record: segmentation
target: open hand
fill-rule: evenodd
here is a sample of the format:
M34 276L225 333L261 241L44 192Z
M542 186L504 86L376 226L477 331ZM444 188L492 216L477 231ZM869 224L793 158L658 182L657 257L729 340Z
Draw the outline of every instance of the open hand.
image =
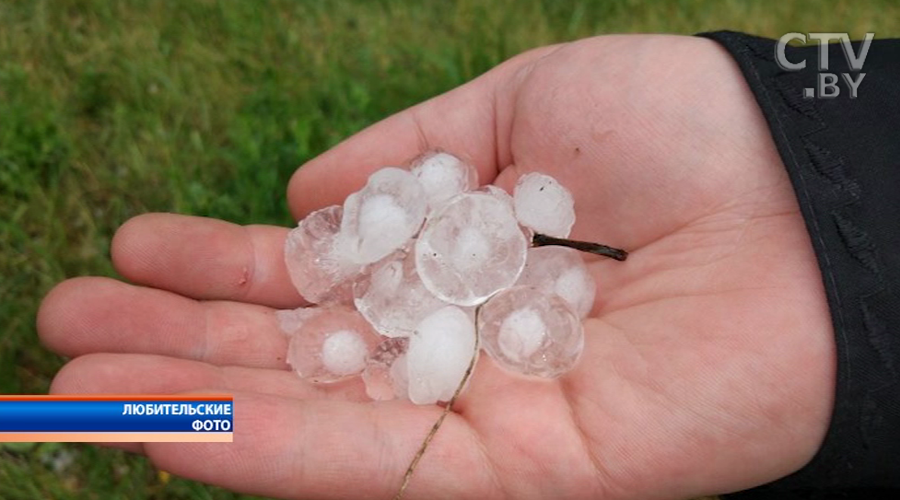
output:
M825 435L833 401L835 349L821 278L792 189L761 114L735 63L714 41L667 36L609 36L540 49L518 56L470 83L370 127L298 170L287 191L295 217L341 201L380 166L400 164L428 149L443 148L477 164L482 181L510 190L519 175L532 171L548 172L574 193L578 218L571 237L628 249L627 263L588 257L598 284L597 302L585 326L585 352L576 370L554 381L530 380L507 374L482 355L470 384L423 458L406 494L408 498L544 498L675 499L747 488L796 471L813 456ZM201 218L151 213L131 220L118 231L111 248L114 265L132 284L101 278L77 278L60 284L45 300L38 318L39 333L50 349L75 358L55 377L53 392L139 393L230 392L235 398L235 443L153 443L126 445L173 473L249 493L291 498L389 498L396 492L407 465L441 409L402 402L367 402L360 381L317 387L298 379L284 363L287 340L277 327L274 310L304 304L287 277L282 250L287 228L237 225Z

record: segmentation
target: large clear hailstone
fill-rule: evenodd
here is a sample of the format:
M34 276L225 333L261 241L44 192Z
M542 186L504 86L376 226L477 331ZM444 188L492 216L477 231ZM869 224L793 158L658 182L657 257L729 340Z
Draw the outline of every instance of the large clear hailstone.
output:
M424 220L428 204L423 188L414 175L407 171L392 167L386 167L372 174L363 189L350 195L345 201L338 242L340 252L350 261L359 264L368 264L380 260L406 244L419 230Z
M516 284L521 285L530 285L547 289L554 292L569 303L578 318L583 319L588 315L593 305L596 293L596 284L578 250L556 246L544 246L529 248L525 266Z
M554 378L572 369L576 364L583 350L584 340L582 325L566 301L554 293L543 288L528 286L515 286L498 293L482 306L478 319L479 333L483 347L500 365L511 371L546 378Z
M450 154L443 152L431 152L423 155L412 163L411 173L417 178L423 187L431 209L436 209L451 199L455 195L474 189L478 186L478 175L475 167Z
M528 243L508 205L493 195L485 192L471 192L458 195L446 204L427 221L415 245L416 268L424 286L440 299L456 305L470 306L479 304L496 292L513 284L518 277L524 265Z
M370 268L367 273L354 284L354 305L380 334L389 337L405 337L411 335L421 320L446 304L426 289L416 270L414 254L410 253L397 252L396 258L388 258Z
M362 376L368 397L376 400L408 399L408 384L406 354L409 343L409 338L399 337L385 339L369 354Z
M469 314L456 306L446 306L427 317L419 324L415 332L410 338L406 357L409 399L416 404L430 404L451 399L456 389L462 380L473 356L476 343L476 333L474 324Z
M335 205L315 211L299 222L298 226L289 232L285 246L285 261L291 281L298 291L307 301L317 304L343 304L352 302L352 285L354 277L361 271L361 266L346 259L341 252L336 251L337 237L342 221L342 207Z
M300 377L316 382L332 382L360 374L366 366L366 359L379 341L378 335L358 312L342 307L322 308L319 313L304 323L290 338L288 349L287 361Z
M520 177L515 187L513 195L516 216L522 225L528 227L538 233L560 238L567 238L575 221L574 200L572 194L555 179L547 175L534 172Z

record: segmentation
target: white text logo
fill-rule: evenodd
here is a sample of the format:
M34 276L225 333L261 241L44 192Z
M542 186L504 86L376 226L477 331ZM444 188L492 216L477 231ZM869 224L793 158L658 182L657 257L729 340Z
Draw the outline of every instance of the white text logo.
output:
M805 87L803 93L804 98L812 98L816 97L827 99L839 97L842 88L838 85L840 78L844 80L849 88L851 98L857 98L859 86L866 74L861 71L875 33L866 33L864 39L855 52L847 33L811 33L807 34L792 32L781 36L776 46L776 60L779 66L786 71L799 71L807 67L807 60L792 61L787 58L786 47L791 40L799 40L805 44L809 41L817 41L819 45L817 62L819 71L817 78L816 87ZM829 72L829 56L828 43L833 40L839 40L846 60L851 72L837 73Z

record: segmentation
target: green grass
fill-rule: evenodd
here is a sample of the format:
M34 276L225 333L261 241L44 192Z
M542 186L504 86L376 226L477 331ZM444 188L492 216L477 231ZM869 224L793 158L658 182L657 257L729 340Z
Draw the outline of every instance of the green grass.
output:
M789 31L848 31L857 36L873 30L878 38L900 35L900 8L892 1L789 2L785 1L583 1L528 0L403 2L396 0L338 2L294 1L210 1L0 0L0 365L0 393L43 393L64 360L40 348L33 320L41 297L58 281L79 275L115 275L108 260L108 246L116 227L139 212L168 211L217 217L240 223L291 224L282 193L294 168L361 128L389 114L465 82L511 56L532 47L598 34L620 32L694 32L726 28L775 37ZM177 478L167 482L145 460L83 445L0 445L0 498L20 499L41 498L234 498L238 495Z

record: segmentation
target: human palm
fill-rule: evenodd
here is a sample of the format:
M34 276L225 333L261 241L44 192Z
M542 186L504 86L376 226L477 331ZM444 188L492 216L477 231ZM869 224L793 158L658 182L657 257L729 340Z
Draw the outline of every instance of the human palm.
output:
M551 174L574 192L578 219L571 237L624 247L632 253L626 263L589 257L598 285L597 303L585 325L585 352L576 370L554 381L524 379L502 371L487 356L480 359L472 381L426 453L407 491L408 498L683 498L750 487L795 471L813 456L823 438L833 402L834 346L821 280L797 204L762 117L732 60L710 40L678 37L628 36L599 38L533 51L511 60L465 86L392 117L364 131L300 169L287 190L295 217L342 200L380 166L399 163L435 146L465 156L479 166L481 179L511 190L519 174L536 170ZM231 392L235 398L235 443L152 443L128 446L171 472L245 492L296 498L386 498L395 492L410 459L441 409L400 402L368 402L359 382L313 387L285 369L286 338L279 332L273 311L303 303L290 284L281 256L286 228L235 225L207 219L158 214L139 217L123 226L113 242L113 263L134 285L101 278L81 278L62 283L44 300L38 326L46 345L74 358L56 377L55 392Z

